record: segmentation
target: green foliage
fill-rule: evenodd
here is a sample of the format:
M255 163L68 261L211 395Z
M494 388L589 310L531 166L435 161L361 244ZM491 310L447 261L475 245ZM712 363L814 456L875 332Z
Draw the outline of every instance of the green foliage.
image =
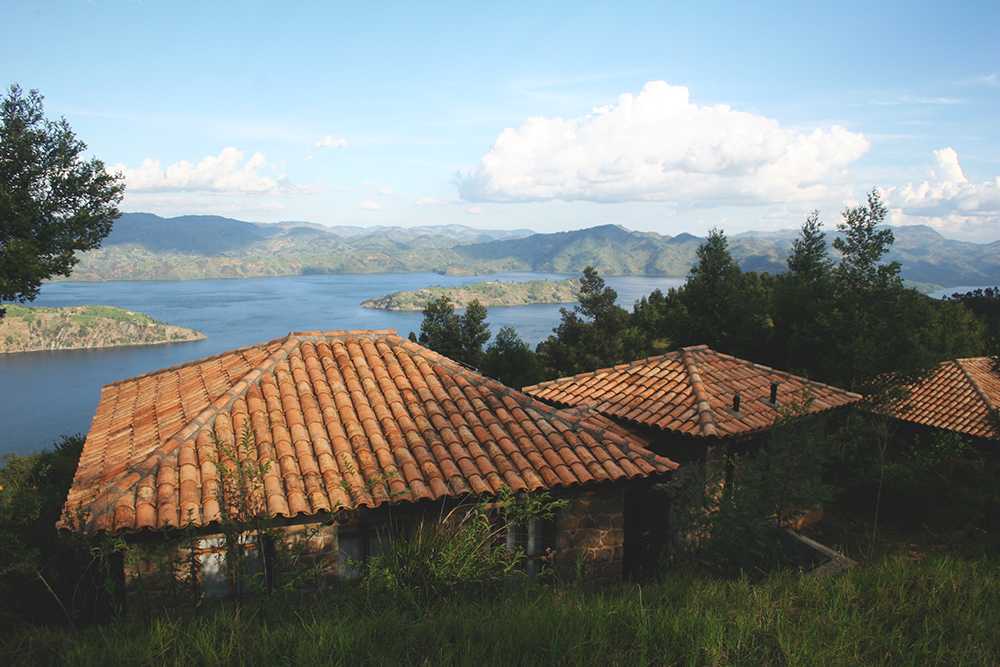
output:
M224 564L230 589L237 600L242 599L247 588L253 581L256 564L260 566L258 581L269 591L272 587L274 562L267 556L270 550L268 544L274 538L268 513L263 481L271 462L259 455L250 421L246 419L240 434L231 442L219 436L213 427L212 440L216 448L217 466L220 477L217 491L221 517L219 529L223 539L225 557Z
M485 375L495 378L509 387L521 388L544 380L543 371L537 355L519 336L514 328L505 326L500 329L493 341L487 348L483 357L481 370Z
M978 289L965 293L955 293L948 297L949 301L958 302L967 308L984 325L986 341L985 346L986 354L991 357L993 370L1000 374L1000 287Z
M560 310L561 320L553 335L538 345L537 350L548 376L568 375L617 363L634 351L627 343L634 338L634 332L629 330L629 313L616 305L617 295L616 291L607 286L594 268L587 266L580 279L579 304L571 310L564 308Z
M487 311L478 301L471 301L462 315L456 314L454 305L446 295L428 302L424 310L418 342L443 355L472 367L477 367L481 364L483 353L483 345L490 339L490 332L486 321Z
M877 513L873 518L876 531L880 523L908 532L927 531L938 543L957 546L972 544L983 550L1000 550L1000 539L995 518L1000 507L1000 491L994 481L1000 472L1000 463L970 444L959 434L953 432L916 429L894 423L881 416L858 412L851 415L844 425L832 434L829 478L837 490L835 505L850 515Z
M569 502L552 498L549 493L516 494L504 487L496 498L457 506L436 521L421 520L414 527L391 522L378 534L378 551L362 564L362 586L366 593L383 603L411 605L419 609L438 598L458 592L483 594L502 585L508 588L518 579L525 576L526 555L522 548L508 545L506 537L510 527L523 527L533 520L552 520Z
M459 320L461 351L459 360L468 365L477 368L482 365L483 347L489 340L491 336L486 318L488 310L480 304L478 300L474 300L467 305L465 311Z
M680 539L674 556L682 562L693 561L717 573L758 575L792 562L781 530L799 512L813 509L832 498L832 487L823 479L828 448L822 421L802 418L810 399L805 396L782 410L783 416L769 433L767 442L755 451L740 453L727 449L710 453L708 461L701 465L691 463L677 471L668 486L673 497L674 527Z
M489 510L481 505L457 507L439 521L431 522L421 521L409 535L401 535L391 527L380 534L381 552L369 557L362 565L362 586L369 595L385 604L400 604L420 608L432 600L457 590L488 590L506 581L509 577L523 573L524 553L519 550L508 550L504 542L505 526L493 521Z
M49 450L27 456L7 455L0 466L0 625L27 623L39 624L84 623L107 618L114 610L118 583L114 573L114 562L121 554L123 546L118 540L85 537L74 534L59 533L56 529L83 444L83 438L77 435L63 437ZM70 524L84 517L66 516Z
M85 144L77 138L64 118L54 122L44 118L43 97L35 89L25 94L19 86L12 85L0 103L0 251L0 301L29 301L36 297L42 281L54 276L68 276L77 261L76 252L97 248L111 230L124 189L121 176L108 174L99 159L84 160Z

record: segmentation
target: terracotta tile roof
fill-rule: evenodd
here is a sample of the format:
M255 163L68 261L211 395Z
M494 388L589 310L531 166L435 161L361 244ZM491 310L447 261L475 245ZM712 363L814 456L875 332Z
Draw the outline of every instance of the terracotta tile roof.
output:
M909 386L909 396L892 407L889 412L898 419L936 428L951 430L975 437L1000 440L1000 432L995 424L991 422L990 411L1000 409L1000 374L991 369L991 361L987 356L952 360L940 363L936 369L921 380Z
M674 352L608 368L542 383L522 389L528 394L556 405L588 406L607 416L696 437L726 437L746 434L768 428L781 416L781 406L809 397L808 412L815 413L860 401L860 395L718 352L703 345L683 348ZM770 403L771 382L779 382L778 406ZM741 399L739 412L732 410L734 394L738 391Z
M558 410L388 331L298 332L285 338L105 386L65 505L68 515L85 517L81 529L113 531L210 524L220 519L220 477L215 437L225 444L222 465L249 423L258 459L267 464L263 479L266 513L273 517L291 517L377 506L390 501L413 501L471 494L495 494L504 486L519 492L648 476L674 470L678 465L647 450L643 441L591 410Z

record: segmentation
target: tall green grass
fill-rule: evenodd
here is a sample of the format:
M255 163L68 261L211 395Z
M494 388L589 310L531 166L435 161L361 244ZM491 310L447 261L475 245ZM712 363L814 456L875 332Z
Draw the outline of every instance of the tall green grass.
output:
M236 608L223 605L194 616L165 615L149 622L127 621L74 634L56 630L28 630L1 640L5 661L14 664L262 664L295 665L423 664L710 665L992 665L1000 662L1000 561L939 558L916 562L897 557L826 580L781 573L760 583L717 580L678 572L661 583L588 590L574 586L527 586L489 596L445 595L422 609L392 604L391 597L373 600L348 587L316 597L273 597Z

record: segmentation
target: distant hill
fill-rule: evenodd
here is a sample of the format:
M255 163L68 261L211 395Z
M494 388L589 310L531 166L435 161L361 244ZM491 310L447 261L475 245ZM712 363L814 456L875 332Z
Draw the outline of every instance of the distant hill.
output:
M455 251L473 261L487 260L508 270L526 270L544 272L576 273L589 264L607 275L660 275L676 277L684 277L696 259L696 250L705 239L686 233L672 237L649 232L636 232L617 225L604 225L586 229L548 234L538 234L519 239L458 246ZM749 270L782 271L787 250L755 239L743 239L732 242L734 256Z
M683 277L695 261L697 249L704 239L687 233L670 236L629 230L619 225L605 225L566 232L533 234L527 230L481 230L459 225L396 227L325 226L306 222L255 223L214 216L183 216L167 219L149 213L124 213L101 249L85 253L73 274L73 280L125 280L214 278L336 273L434 272L460 274L514 271L531 271L576 274L590 264L606 275L651 275ZM946 239L928 226L893 227L897 241L889 258L901 262L906 280L944 286L1000 284L1000 242L981 244ZM731 251L744 270L782 272L797 230L746 232L730 236Z

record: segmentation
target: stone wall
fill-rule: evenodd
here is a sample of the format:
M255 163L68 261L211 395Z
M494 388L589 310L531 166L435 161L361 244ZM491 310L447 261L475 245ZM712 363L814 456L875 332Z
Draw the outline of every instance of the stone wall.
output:
M624 503L624 489L620 486L598 486L591 489L579 491L568 498L570 505L562 510L556 520L555 531L555 554L554 559L557 572L562 576L581 577L587 580L609 580L620 579L623 573L625 534Z

